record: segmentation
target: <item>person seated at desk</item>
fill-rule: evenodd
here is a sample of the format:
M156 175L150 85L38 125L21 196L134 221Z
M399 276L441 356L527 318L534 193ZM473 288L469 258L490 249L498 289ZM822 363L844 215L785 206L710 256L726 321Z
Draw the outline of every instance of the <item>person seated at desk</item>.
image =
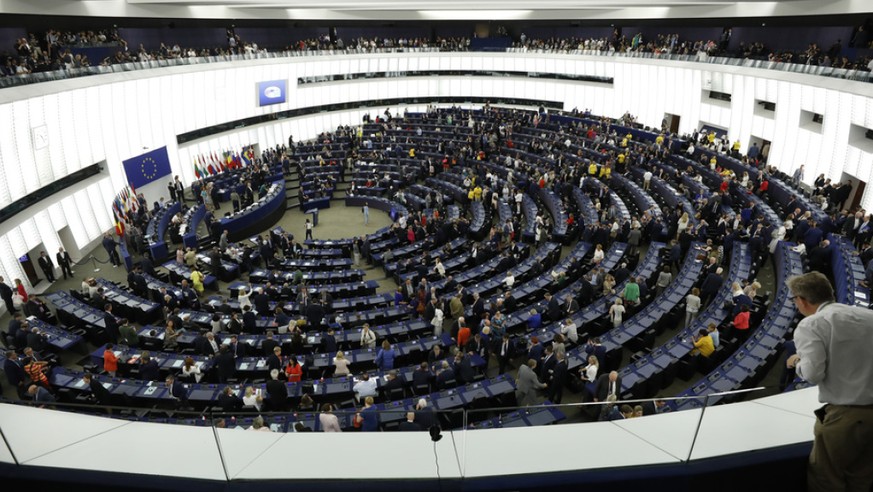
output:
M368 373L363 373L360 380L356 380L353 389L356 398L359 402L363 398L376 396L377 392L377 383L375 379L371 379Z
M391 370L385 377L385 381L380 389L386 401L390 401L391 393L398 390L403 394L403 381L399 378L396 370Z
M285 381L279 379L280 372L277 368L270 371L270 379L266 384L267 394L269 398L270 408L271 411L284 411L287 407L287 400L288 396L287 387Z
M284 362L281 346L275 346L272 353L267 359L267 370L269 371L282 369Z
M147 381L156 381L159 379L160 369L158 364L155 360L151 358L150 352L146 350L141 353L139 360L139 379Z
M27 388L27 393L30 397L33 402L38 403L45 404L49 404L53 403L57 400L54 395L42 386L36 384L32 384ZM40 409L44 407L44 405L40 405Z
M447 355L442 349L441 345L435 344L428 353L428 364L432 366L437 362L445 358Z
M89 373L85 373L82 380L88 387L90 391L90 397L94 399L100 405L111 405L111 394L108 389L107 389Z
M413 390L418 394L426 394L430 392L431 383L433 379L433 375L427 362L422 362L413 373Z

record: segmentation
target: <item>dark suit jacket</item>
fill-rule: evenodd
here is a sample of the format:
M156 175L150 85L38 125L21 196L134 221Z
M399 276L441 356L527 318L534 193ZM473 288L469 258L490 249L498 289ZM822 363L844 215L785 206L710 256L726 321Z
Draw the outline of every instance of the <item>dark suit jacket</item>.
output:
M599 376L596 381L595 386L595 397L600 401L605 401L609 391L609 373L607 373ZM615 382L616 388L616 395L620 397L621 391L621 377L619 376Z
M4 371L11 386L17 386L26 380L26 374L21 363L6 359L4 362Z
M281 345L276 340L272 339L265 339L262 343L262 349L264 356L270 357L269 356L273 355L273 350L275 347Z
M92 379L89 387L93 396L94 396L99 404L105 405L109 405L111 402L111 395L109 391L96 379Z
M424 430L421 425L415 422L404 421L399 424L398 430L403 432L416 431L420 431Z
M215 359L215 364L219 381L223 383L227 381L228 378L234 377L236 368L235 367L235 363L233 355L229 352L220 353Z
M149 381L155 381L159 379L160 371L159 367L157 363L153 358L148 363L140 365L139 370L139 379Z

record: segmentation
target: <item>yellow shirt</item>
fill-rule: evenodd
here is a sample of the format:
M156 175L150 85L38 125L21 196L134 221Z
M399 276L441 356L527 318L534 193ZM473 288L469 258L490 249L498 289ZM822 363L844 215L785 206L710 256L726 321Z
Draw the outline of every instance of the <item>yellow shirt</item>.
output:
M414 158L415 156L415 152L416 152L414 148L413 148L409 150L409 157Z
M709 133L707 137L708 142L710 143L714 142L715 138L715 134L713 133Z
M623 164L625 162L626 156L625 154L619 154L617 157L617 159L619 164Z
M705 357L709 357L715 350L714 344L712 338L708 335L701 337L696 341L694 343L695 348L699 351L699 353Z
M656 139L655 141L658 146L662 145L664 141L664 137L659 135Z
M739 151L741 145L739 141L737 141L733 144L732 149L732 150L737 151Z
M597 174L597 164L593 162L589 165L588 172L591 176L592 174L592 176Z
M625 138L621 141L620 145L622 148L626 148L628 144L628 140L629 139Z
M600 177L604 177L608 179L610 178L611 174L611 167L607 166L603 166L600 171Z

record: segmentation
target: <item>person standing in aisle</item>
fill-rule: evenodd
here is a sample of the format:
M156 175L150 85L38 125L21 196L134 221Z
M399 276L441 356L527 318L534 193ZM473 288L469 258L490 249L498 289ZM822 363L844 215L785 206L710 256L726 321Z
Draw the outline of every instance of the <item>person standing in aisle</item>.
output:
M58 253L56 254L56 258L58 265L62 270L65 279L72 278L74 272L71 269L72 260L68 252L66 252L64 248L60 246Z
M306 219L305 224L305 239L309 240L313 239L312 232L313 228L313 224L311 223L309 219Z
M364 220L364 224L368 226L369 218L369 208L367 203L366 201L362 209Z
M859 307L836 303L833 290L827 277L818 271L788 278L787 283L796 307L806 317L798 323L794 336L797 352L786 360L787 368L796 370L797 376L818 386L819 401L825 405L815 411L814 442L807 468L808 490L813 491L834 491L838 490L869 491L873 482L873 385L869 384L873 376L873 311Z
M54 265L50 258L45 251L42 251L38 259L38 263L45 275L47 280L50 282L55 282L54 269Z

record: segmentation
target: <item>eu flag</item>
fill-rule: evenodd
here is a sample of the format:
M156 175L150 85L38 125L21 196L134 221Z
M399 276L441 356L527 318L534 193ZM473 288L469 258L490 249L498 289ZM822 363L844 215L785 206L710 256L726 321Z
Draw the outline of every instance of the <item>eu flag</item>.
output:
M124 169L129 183L136 189L138 189L158 179L171 174L171 168L166 145L150 152L123 161Z

